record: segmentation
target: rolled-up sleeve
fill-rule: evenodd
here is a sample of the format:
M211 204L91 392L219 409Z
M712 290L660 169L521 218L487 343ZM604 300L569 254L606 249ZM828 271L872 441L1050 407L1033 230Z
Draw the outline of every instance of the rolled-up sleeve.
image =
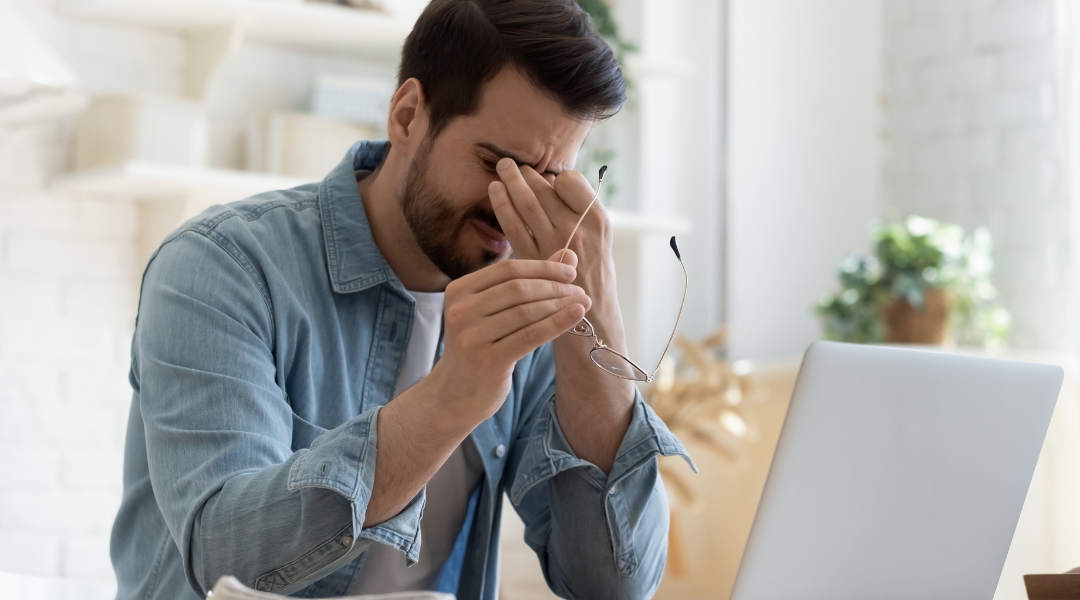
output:
M540 407L517 456L512 456L513 481L508 495L526 525L525 540L540 558L547 583L554 593L565 598L645 598L651 596L659 584L666 556L669 519L667 499L658 469L656 456L682 456L697 471L683 446L636 392L631 423L619 447L610 474L575 455L563 433L556 415L553 394Z
M290 594L336 570L377 541L398 548L414 562L419 558L419 525L425 499L423 491L396 517L368 529L362 527L373 484L376 456L378 407L318 436L307 448L293 448L294 417L274 363L272 308L256 275L216 240L196 232L186 232L164 245L153 259L144 277L133 351L133 384L137 386L146 439L147 459L156 501L184 561L185 572L192 588L201 596L222 575L233 575L254 589Z

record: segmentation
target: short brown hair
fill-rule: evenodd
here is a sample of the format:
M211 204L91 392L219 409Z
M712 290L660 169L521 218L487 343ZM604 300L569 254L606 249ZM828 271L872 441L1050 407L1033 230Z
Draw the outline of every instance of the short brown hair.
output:
M626 87L619 64L612 50L595 30L588 15L572 0L433 0L424 10L405 42L398 74L398 86L413 77L419 80L430 108L430 133L433 138L456 116L471 114L477 109L481 87L507 65L512 65L541 89L560 102L569 115L584 121L599 121L614 115L626 101Z

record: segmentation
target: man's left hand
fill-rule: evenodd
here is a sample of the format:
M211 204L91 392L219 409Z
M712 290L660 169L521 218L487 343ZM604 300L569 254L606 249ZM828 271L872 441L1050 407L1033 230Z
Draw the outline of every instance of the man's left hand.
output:
M593 345L573 335L563 335L553 341L556 374L556 413L567 440L577 455L609 473L613 465L616 453L631 421L634 395L632 382L601 371L587 356ZM519 168L512 160L504 158L496 165L500 180L490 184L489 193L493 208L517 258L560 260L561 252L575 225L594 197L594 193L583 175L574 171L566 171L553 178L542 176L529 166ZM612 258L612 229L605 208L598 201L589 211L570 244L578 259L576 284L583 288L593 302L587 317L606 346L626 355L626 345L622 319L617 300L614 262Z
M594 197L594 192L585 177L577 171L566 171L549 180L528 166L519 167L512 159L503 158L496 164L500 180L489 185L489 196L497 218L517 258L542 260L554 256L556 260L579 219ZM610 220L604 207L599 200L591 208L574 237L570 247L578 256L578 278L574 283L583 288L593 301L590 319L606 344L625 353L625 341L616 292L615 270L611 252L613 235Z

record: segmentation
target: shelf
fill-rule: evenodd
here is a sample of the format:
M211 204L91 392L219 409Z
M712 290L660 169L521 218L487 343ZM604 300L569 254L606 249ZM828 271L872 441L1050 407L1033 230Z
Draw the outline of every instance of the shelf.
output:
M72 173L64 176L51 184L54 189L86 193L136 198L147 200L203 193L221 197L230 197L237 200L270 190L286 189L311 182L307 179L272 174L222 169L205 169L140 162L128 162L119 166Z
M292 188L312 181L302 178L254 172L223 169L203 169L132 161L118 166L68 174L52 183L53 189L65 191L138 199L151 202L156 199L171 199L192 194L201 194L219 202L242 199L266 191ZM687 218L662 215L648 215L609 209L610 218L616 234L651 234L672 235L690 232L691 224Z
M11 101L0 94L0 126L31 123L77 113L87 105L87 99L84 93L74 90L64 90L46 94L35 95L28 100L18 101Z
M685 218L671 215L659 215L645 214L608 209L609 216L616 235L629 233L634 234L646 234L669 235L688 233L692 228L690 220Z
M238 23L252 39L323 50L352 51L396 57L413 24L410 20L371 10L357 9L326 3L303 2L298 0L57 0L56 7L60 14L67 17L153 28L181 33L189 33Z

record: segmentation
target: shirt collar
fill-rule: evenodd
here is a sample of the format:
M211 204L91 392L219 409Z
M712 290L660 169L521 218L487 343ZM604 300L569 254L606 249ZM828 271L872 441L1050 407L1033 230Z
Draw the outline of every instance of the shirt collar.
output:
M340 293L353 293L387 281L404 294L404 287L390 268L374 241L357 185L355 171L376 169L389 148L389 142L361 141L354 145L342 160L319 185L318 197L330 279L334 291Z

